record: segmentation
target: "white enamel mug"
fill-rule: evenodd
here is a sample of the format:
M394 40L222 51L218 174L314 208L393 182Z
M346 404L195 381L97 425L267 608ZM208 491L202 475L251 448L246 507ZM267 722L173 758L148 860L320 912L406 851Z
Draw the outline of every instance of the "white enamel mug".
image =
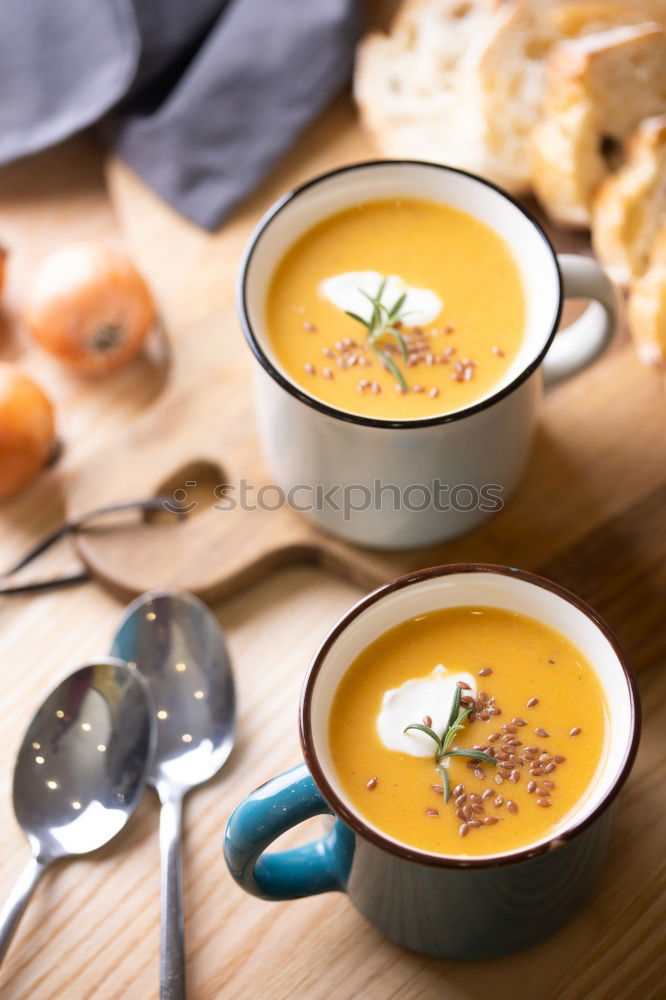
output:
M608 345L618 325L618 296L610 280L594 260L582 256L557 255L541 227L518 202L488 181L451 167L416 161L371 161L342 168L315 178L280 199L261 220L250 239L240 269L237 304L245 335L256 360L256 406L260 433L269 470L289 500L297 496L306 501L295 505L325 530L352 542L389 549L431 545L467 532L501 508L519 482L529 455L544 380L549 383L567 378L590 364ZM403 197L447 203L476 217L500 235L512 251L522 279L526 310L525 334L518 355L499 384L473 404L439 416L408 420L375 419L336 409L312 396L287 375L272 351L267 334L266 311L267 290L275 268L288 248L317 222L360 202ZM556 336L564 298L594 299L580 318Z

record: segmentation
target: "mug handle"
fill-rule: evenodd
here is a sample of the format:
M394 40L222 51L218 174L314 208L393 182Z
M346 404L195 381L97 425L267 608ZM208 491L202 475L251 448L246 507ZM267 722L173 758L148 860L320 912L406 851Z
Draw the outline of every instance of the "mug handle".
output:
M590 258L578 255L562 254L557 257L563 284L563 294L565 298L584 298L593 300L582 315L567 327L559 331L552 344L543 363L544 383L551 385L567 378L588 366L608 347L618 327L620 307L617 290L608 276L598 263Z
M283 833L307 819L324 814L335 815L319 791L305 764L301 764L269 781L253 792L235 808L227 825L224 844L225 859L231 873L240 886L251 894L267 900L287 900L345 888L352 857L354 837L350 830L338 819L327 836L301 847L281 852L263 853L269 845Z

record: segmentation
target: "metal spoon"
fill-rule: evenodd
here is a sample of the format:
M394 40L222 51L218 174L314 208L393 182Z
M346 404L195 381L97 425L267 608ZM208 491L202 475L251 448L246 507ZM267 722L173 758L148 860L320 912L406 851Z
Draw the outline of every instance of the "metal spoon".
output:
M128 606L113 642L112 653L135 665L147 681L156 710L158 723L157 747L149 782L156 790L161 803L160 832L162 903L160 979L162 1000L185 1000L185 976L181 852L182 799L190 789L210 779L223 765L232 750L235 718L235 694L230 660L220 626L210 610L200 600L186 592L159 590L145 593Z
M5 954L31 894L46 868L58 858L88 853L109 842L124 826L141 798L152 763L155 740L153 712L145 682L123 662L109 658L83 666L61 682L40 707L27 730L16 761L13 783L13 798L16 817L28 839L33 855L0 913L0 962Z

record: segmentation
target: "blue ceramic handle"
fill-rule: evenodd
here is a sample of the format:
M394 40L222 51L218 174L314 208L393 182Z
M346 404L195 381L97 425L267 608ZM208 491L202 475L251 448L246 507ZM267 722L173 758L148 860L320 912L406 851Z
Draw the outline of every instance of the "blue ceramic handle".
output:
M320 814L332 814L305 765L301 764L273 779L252 793L236 807L229 820L225 836L224 850L226 862L235 880L249 893L268 900L286 900L334 890L344 890L353 848L353 833L338 820L327 836L301 847L282 852L263 853L280 835L305 820Z

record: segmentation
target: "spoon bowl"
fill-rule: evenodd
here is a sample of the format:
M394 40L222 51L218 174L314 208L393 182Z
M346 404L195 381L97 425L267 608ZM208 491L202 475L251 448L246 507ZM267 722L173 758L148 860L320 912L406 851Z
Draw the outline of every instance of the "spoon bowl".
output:
M138 804L150 772L155 742L153 712L146 685L125 663L111 657L83 666L63 680L41 705L26 731L16 761L13 784L13 798L16 817L30 843L33 856L0 915L0 960L4 955L31 892L46 867L59 858L91 852L106 844L123 828Z
M190 593L174 591L152 591L138 598L127 607L113 642L111 653L137 668L147 683L155 706L157 723L157 746L149 782L163 795L181 794L213 777L224 764L232 749L235 719L235 695L230 660L219 624L206 605Z

